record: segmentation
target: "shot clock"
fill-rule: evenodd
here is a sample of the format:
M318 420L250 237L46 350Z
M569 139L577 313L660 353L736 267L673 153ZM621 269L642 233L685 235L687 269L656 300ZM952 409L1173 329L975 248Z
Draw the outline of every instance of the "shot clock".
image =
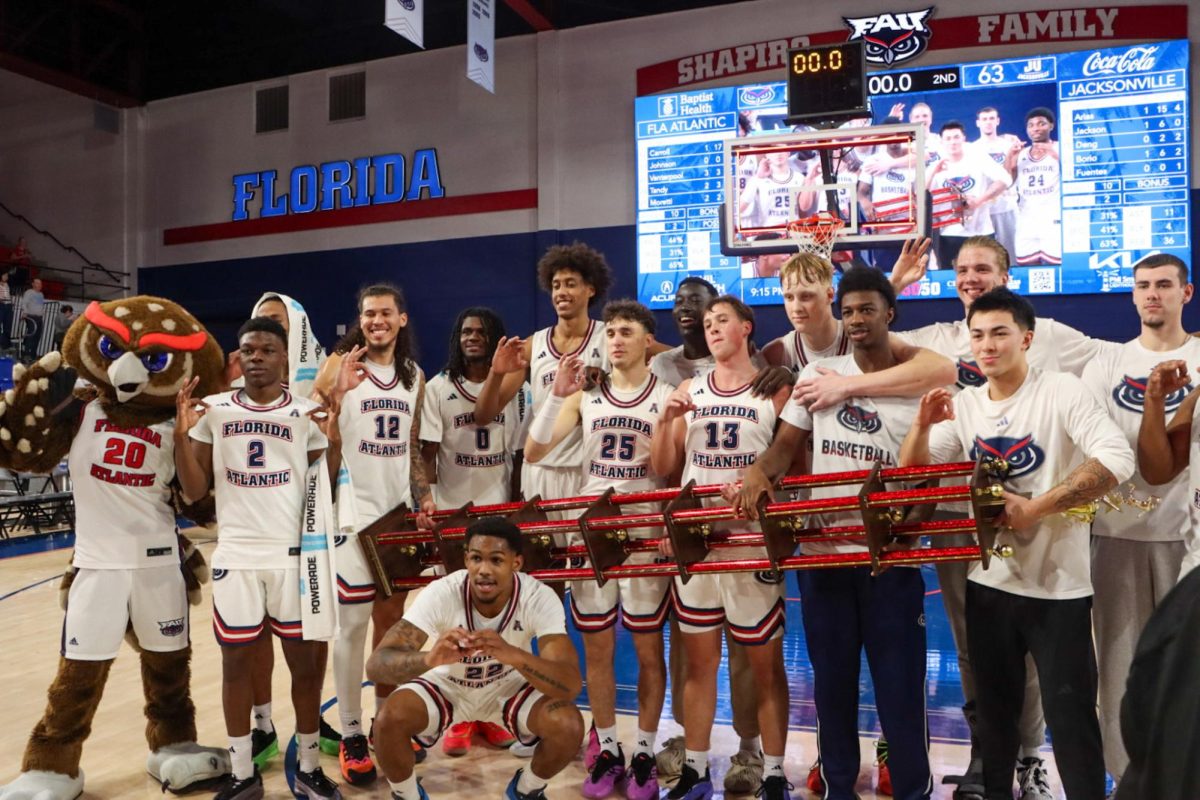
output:
M863 115L867 110L864 49L861 40L830 45L798 48L788 51L787 87L788 95L788 122L793 125L804 121L845 119Z

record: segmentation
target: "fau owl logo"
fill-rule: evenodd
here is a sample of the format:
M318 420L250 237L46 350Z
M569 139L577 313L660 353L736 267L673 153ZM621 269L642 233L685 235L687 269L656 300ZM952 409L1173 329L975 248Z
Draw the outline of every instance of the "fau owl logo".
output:
M957 384L960 388L966 388L982 386L986 383L986 378L976 363L976 362L960 359L957 363L957 371L958 373Z
M1126 410L1139 414L1143 412L1146 387L1149 377L1131 377L1125 374L1121 383L1112 389L1112 396L1117 405ZM1173 392L1165 398L1165 411L1170 412L1175 411L1187 396L1189 389L1185 387Z
M911 60L919 56L926 50L931 33L925 22L934 11L934 6L922 10L852 18L843 17L843 21L851 30L849 41L862 40L867 63L888 66Z
M878 432L882 427L878 412L869 412L860 407L846 404L837 412L837 421L844 427L854 432L872 434Z
M977 436L969 457L974 461L982 455L1005 460L1008 466L1005 478L1012 479L1024 476L1038 469L1045 461L1044 452L1034 443L1032 434L1021 438L1002 437L982 438Z
M976 182L973 176L959 176L946 179L945 186L956 189L965 194L970 192L975 186Z

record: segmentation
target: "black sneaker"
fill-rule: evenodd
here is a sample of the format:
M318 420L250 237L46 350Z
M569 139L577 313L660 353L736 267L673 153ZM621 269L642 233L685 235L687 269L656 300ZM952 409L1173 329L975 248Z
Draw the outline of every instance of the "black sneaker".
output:
M339 732L333 729L325 720L322 715L319 721L319 748L322 753L331 756L338 756L340 748L340 743L342 738Z
M214 800L261 800L264 796L264 790L261 775L256 767L253 777L246 779L238 780L230 776L218 793L214 796Z
M518 791L517 786L524 768L519 768L514 774L506 788L504 800L546 800L543 788L533 792L525 793Z
M775 775L765 777L760 787L755 794L764 800L791 800L790 791L795 788L784 776Z
M278 737L274 728L269 732L253 728L251 733L252 741L252 760L258 769L263 770L272 759L279 755Z
M329 780L324 774L321 768L317 767L311 772L296 771L293 793L296 797L308 800L342 800L342 795L336 783Z
M685 763L682 769L680 779L667 795L668 800L708 800L712 797L713 787L709 771L707 767L702 779L695 769Z

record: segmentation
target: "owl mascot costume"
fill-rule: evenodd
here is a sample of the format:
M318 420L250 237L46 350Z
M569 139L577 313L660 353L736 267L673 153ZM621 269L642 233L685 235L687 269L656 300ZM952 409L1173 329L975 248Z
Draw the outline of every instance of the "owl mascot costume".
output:
M72 800L83 792L81 752L123 635L138 649L146 704L147 771L167 789L178 792L207 787L230 771L227 751L196 745L195 711L190 695L189 592L198 601L199 580L206 578L203 560L177 532L175 517L179 495L175 474L173 433L176 393L198 375L197 397L220 391L225 360L218 344L191 314L173 302L161 298L138 296L104 303L93 302L65 333L62 354L50 353L28 369L14 368L15 387L5 394L0 425L0 465L20 471L48 472L68 455L76 507L76 539L58 671L48 691L47 709L28 740L19 776L0 791L0 800ZM203 510L188 509L190 517L203 518Z

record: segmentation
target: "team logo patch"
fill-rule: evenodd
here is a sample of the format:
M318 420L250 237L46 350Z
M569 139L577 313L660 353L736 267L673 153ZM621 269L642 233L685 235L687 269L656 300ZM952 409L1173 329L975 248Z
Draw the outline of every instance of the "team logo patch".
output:
M784 577L782 573L776 570L766 570L753 573L755 580L764 585L777 585L783 583Z
M753 86L742 89L739 94L739 104L743 106L756 107L766 105L775 100L776 94L776 90L769 85L763 85L759 86Z
M520 620L514 620L512 628L513 631L522 631L524 630Z
M1148 377L1132 377L1125 375L1122 380L1112 391L1112 396L1118 407L1137 413L1143 412ZM1182 388L1165 397L1165 411L1170 412L1176 410L1187 396L1189 389Z
M184 629L184 618L179 618L163 621L156 621L162 635L166 637L175 637L181 635Z
M976 363L976 362L960 359L957 364L957 371L958 373L957 384L960 388L965 388L981 386L986 383L986 378Z
M844 404L837 414L837 421L844 427L854 432L872 434L877 432L881 429L882 425L878 412L870 412L860 407L849 404Z
M476 43L473 48L474 53L477 59L485 63L489 61L489 55L488 50L481 45Z
M886 180L896 183L906 183L911 179L900 171L890 170L885 175Z
M228 571L224 569L212 569L212 580L220 580L226 577Z
M931 33L925 22L934 10L934 6L921 10L851 18L843 17L843 21L851 30L849 41L862 40L867 63L888 66L915 59L926 50Z
M958 176L949 178L945 181L945 185L956 189L965 194L970 192L975 186L976 182L973 176Z
M1022 477L1038 469L1045 462L1045 455L1042 449L1035 444L1032 434L1021 438L1003 437L982 438L977 436L970 454L970 460L976 460L982 455L1002 459L1008 464L1008 470L1005 477L1011 479Z
M399 4L407 11L411 11L415 10L416 6L415 0L398 0Z

